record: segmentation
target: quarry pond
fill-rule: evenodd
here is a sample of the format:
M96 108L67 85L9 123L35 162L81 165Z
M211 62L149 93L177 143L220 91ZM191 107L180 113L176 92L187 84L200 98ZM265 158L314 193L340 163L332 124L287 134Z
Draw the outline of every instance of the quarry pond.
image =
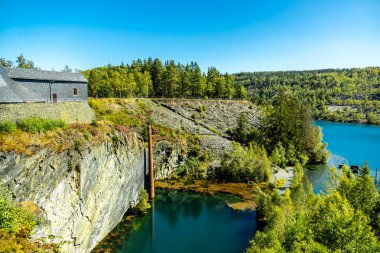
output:
M244 252L250 240L253 236L257 228L255 211L234 211L225 204L231 200L226 196L212 196L190 192L158 189L154 205L145 217L138 218L128 223L130 227L128 232L121 232L119 236L111 237L109 243L113 253L156 253L177 252L190 253L194 252L205 253L219 252L224 253ZM314 186L314 192L319 193L322 189L323 183L328 177L329 167L333 166L337 167L341 164L357 165L362 166L366 160L371 168L371 174L375 175L376 167L380 168L380 126L322 121L316 121L316 125L323 128L324 142L328 142L328 149L331 153L330 159L326 165L307 165L304 170L306 175Z
M226 200L226 196L211 196L189 192L161 190L157 190L154 207L149 209L149 213L145 217L134 220L131 231L118 238L119 242L116 248L111 249L115 253L148 253L152 252L157 253L177 252L186 253L211 253L215 252L222 253L241 253L245 250L256 229L256 223L255 212L251 211L234 211L225 204Z
M341 164L356 165L362 166L366 160L371 168L371 176L375 175L376 168L380 168L380 126L369 125L349 123L344 123L324 121L316 121L316 125L322 127L323 136L323 141L328 143L328 149L331 153L330 159L327 165L313 166L307 166L304 171L313 185L314 187L314 192L319 193L323 186L323 182L328 178L328 167L333 166L337 167Z

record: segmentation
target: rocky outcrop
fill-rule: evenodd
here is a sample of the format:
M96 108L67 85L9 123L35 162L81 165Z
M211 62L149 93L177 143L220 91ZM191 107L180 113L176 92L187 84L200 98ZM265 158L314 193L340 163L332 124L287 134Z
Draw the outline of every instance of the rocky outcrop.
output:
M140 190L144 184L145 160L145 149L142 142L136 134L132 133L127 135L121 135L119 143L105 142L96 146L86 147L79 151L67 151L57 154L48 149L44 149L31 156L21 155L13 153L0 153L0 176L10 188L15 198L19 201L32 200L40 209L43 217L43 221L38 228L34 236L49 241L61 243L63 252L88 252L118 224L127 210L137 203Z
M235 128L238 120L241 114L246 114L249 124L257 127L263 115L261 110L250 102L245 100L220 100L188 99L163 99L154 99L155 102L171 110L181 116L196 122L200 125L214 132L217 131L224 135L230 128Z
M160 141L155 144L153 148L154 157L154 161L155 179L158 180L167 178L181 166L185 162L186 156L186 152L183 151L181 145L171 143L167 141Z

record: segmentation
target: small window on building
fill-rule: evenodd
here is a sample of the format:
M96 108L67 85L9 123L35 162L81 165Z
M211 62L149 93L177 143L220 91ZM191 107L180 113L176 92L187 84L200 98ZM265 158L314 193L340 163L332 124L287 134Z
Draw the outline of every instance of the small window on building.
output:
M78 90L79 89L75 88L73 90L73 95L76 96L78 95Z

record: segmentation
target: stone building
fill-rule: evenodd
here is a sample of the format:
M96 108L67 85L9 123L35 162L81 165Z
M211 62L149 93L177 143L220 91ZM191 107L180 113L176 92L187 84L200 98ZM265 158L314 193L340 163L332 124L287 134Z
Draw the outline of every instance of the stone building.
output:
M51 71L17 68L5 68L0 65L0 103L14 103L37 102L50 102L54 103L58 102L81 101L86 101L88 93L87 90L87 79L80 73L75 73Z

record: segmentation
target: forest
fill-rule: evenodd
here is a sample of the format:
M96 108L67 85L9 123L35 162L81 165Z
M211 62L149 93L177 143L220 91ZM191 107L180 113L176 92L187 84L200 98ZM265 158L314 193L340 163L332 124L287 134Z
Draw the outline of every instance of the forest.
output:
M275 192L270 194L261 192L258 198L257 218L262 228L255 235L246 253L267 252L321 252L380 252L379 240L380 230L380 195L370 175L368 165L364 164L357 176L352 173L348 166L344 166L338 175L335 169L331 169L331 176L322 194L315 194L309 181L303 175L301 166L295 166L296 174L293 180L291 190L287 190L283 196Z
M176 97L191 98L247 98L245 90L241 84L237 86L232 75L226 73L222 73L213 67L208 68L207 73L203 73L199 66L195 61L185 65L172 60L163 63L158 59L149 58L144 60L137 59L130 64L115 66L109 65L88 70L82 72L88 80L89 96L98 97L167 97L172 98Z
M252 102L258 104L267 105L272 103L272 98L282 90L291 91L304 100L312 107L315 118L336 121L367 123L376 124L380 124L380 67L368 67L366 68L338 69L331 69L307 71L288 71L266 72L245 72L234 74L236 85L244 85Z

